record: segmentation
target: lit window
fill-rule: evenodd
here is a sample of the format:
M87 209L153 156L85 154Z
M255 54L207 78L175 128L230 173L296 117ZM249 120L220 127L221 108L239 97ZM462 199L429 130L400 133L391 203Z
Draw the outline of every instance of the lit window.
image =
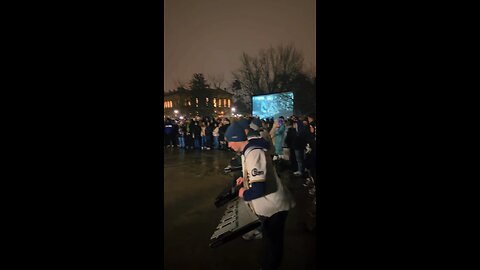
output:
M230 99L228 99L228 106L230 109Z
M216 107L217 107L216 100L216 98L214 98L213 101L213 106Z
M226 106L227 108L227 99L224 99L224 104L223 102L225 108Z

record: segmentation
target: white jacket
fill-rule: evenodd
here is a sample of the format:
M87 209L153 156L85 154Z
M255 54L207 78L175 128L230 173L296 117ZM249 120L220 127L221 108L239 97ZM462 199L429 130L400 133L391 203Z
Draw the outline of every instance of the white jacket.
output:
M276 213L283 211L287 211L291 209L296 205L292 195L286 187L277 173L270 157L266 153L266 149L261 149L257 147L248 147L242 156L242 164L243 170L244 186L246 189L250 188L253 182L266 182L266 195L247 202L254 212L258 215L266 217L270 217Z

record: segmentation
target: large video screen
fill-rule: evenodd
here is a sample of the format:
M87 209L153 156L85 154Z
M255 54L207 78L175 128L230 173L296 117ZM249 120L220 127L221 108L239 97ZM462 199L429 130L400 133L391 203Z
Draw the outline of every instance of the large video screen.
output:
M283 116L286 118L293 115L294 100L294 96L292 92L284 92L280 93L264 95L252 96L252 115L260 118L261 119L269 118L273 118L277 119L278 117Z

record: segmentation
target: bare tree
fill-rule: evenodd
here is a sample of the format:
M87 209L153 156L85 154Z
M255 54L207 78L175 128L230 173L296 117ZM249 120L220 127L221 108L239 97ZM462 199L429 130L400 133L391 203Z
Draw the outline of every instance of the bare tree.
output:
M175 79L177 80L174 80L174 86L178 89L186 89L188 85L185 81L179 79Z
M258 56L250 56L243 52L241 58L241 68L234 73L234 78L240 81L243 89L245 89L248 94L252 95L269 93L287 90L288 87L297 75L302 72L304 59L302 54L291 45L285 46L281 45L275 48L271 47L265 50L260 50Z
M223 89L223 85L225 81L224 76L223 74L219 74L217 75L209 75L208 77L208 81L214 88L218 88Z

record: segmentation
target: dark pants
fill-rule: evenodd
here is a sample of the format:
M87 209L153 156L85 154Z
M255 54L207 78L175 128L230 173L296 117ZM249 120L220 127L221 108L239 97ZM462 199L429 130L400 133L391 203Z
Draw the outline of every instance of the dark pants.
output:
M170 144L174 146L172 147L177 147L178 143L178 139L176 134L172 134L170 138Z
M191 148L193 147L193 139L191 135L186 135L185 138L185 143L186 147Z
M295 149L295 155L297 163L297 168L299 172L304 173L304 149Z
M196 136L194 139L194 145L195 149L200 149L202 145L201 146L202 141L200 136Z
M298 166L295 153L295 149L291 148L290 149L290 154L289 159L290 165L290 169L294 172L298 170Z
M165 145L173 145L172 142L172 140L173 134L165 134Z
M262 270L275 270L279 269L283 255L284 229L288 211L283 211L275 214L270 217L263 220L262 224L263 234L263 238L265 242L266 251L264 256Z

